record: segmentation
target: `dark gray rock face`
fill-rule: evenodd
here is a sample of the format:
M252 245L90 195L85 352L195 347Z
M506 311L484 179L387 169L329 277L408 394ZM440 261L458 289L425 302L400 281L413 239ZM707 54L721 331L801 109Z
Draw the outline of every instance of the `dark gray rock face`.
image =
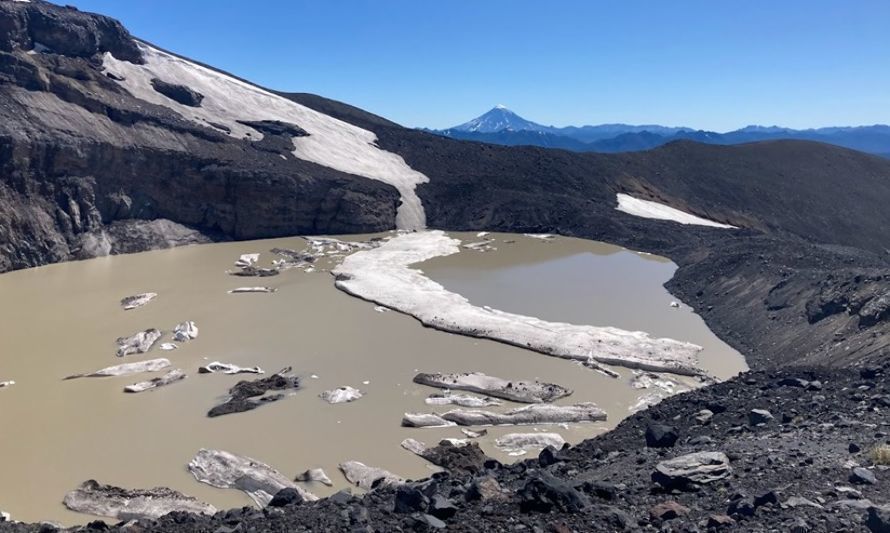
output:
M181 104L193 107L199 107L204 97L201 93L197 92L186 86L167 82L157 78L151 80L152 86L156 91Z

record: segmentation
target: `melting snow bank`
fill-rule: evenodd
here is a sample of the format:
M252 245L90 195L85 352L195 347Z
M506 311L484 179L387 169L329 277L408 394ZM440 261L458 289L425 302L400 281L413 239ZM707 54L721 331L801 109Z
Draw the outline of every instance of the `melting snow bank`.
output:
M685 375L702 374L696 363L700 346L670 339L656 339L643 332L631 332L612 327L583 326L546 321L531 317L475 306L458 294L450 292L410 266L436 257L458 253L460 241L449 237L440 230L400 234L374 249L357 252L347 257L333 270L336 287L350 294L413 316L427 326L444 331L495 340L557 357L589 363L600 363L653 371L662 371Z
M699 225L727 229L738 229L734 226L720 223L693 215L666 205L651 201L635 198L626 194L619 193L617 196L618 205L617 210L639 217L662 220L667 220L689 225Z
M430 181L425 175L412 169L401 156L381 149L376 145L377 139L374 133L326 115L224 74L162 51L143 43L138 43L146 64L140 65L117 59L110 53L105 54L103 63L104 71L115 75L114 79L137 98L175 110L185 119L210 127L224 126L227 135L259 141L264 135L244 121L276 120L299 126L309 135L293 137L294 149L293 154L298 158L341 171L384 182L396 188L402 196L395 223L399 229L419 229L425 226L425 214L420 200L415 191L416 185ZM188 106L171 99L156 90L152 83L154 79L185 86L203 96L199 106Z

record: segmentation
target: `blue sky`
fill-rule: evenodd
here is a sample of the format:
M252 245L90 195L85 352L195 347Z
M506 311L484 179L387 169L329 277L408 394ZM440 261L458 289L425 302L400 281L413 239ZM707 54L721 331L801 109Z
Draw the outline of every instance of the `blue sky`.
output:
M750 124L804 127L890 123L890 2L883 0L747 0L741 3L706 0L647 1L432 0L64 0L83 10L105 13L121 20L135 35L274 89L317 93L362 107L408 126L445 127L461 123L501 102L530 120L557 125L617 122L680 125L722 131Z

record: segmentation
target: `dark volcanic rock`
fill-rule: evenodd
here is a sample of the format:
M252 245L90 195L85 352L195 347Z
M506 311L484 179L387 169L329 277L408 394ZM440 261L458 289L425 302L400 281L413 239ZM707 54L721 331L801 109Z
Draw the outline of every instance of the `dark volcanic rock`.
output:
M274 507L284 507L290 505L294 505L303 502L303 498L297 490L292 488L284 488L274 495L267 506Z
M517 493L520 500L520 509L524 512L541 512L545 513L555 509L563 512L572 513L579 512L591 504L585 495L579 492L566 482L545 474L539 474L531 477Z
M202 94L197 92L186 86L167 82L157 78L151 80L152 86L156 91L181 104L193 107L199 107L204 97Z
M654 423L646 427L645 437L647 446L653 448L666 448L673 447L679 436L676 428L667 425Z
M289 375L291 369L287 368L271 376L251 381L241 381L229 390L229 396L224 402L212 408L208 413L207 417L214 417L253 410L265 404L283 399L286 395L282 394L266 395L270 391L296 390L301 383L298 377Z

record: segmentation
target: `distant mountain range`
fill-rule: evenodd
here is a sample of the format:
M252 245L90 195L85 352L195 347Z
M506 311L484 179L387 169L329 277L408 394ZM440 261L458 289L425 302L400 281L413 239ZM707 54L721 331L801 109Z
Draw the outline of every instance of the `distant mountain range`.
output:
M754 125L723 133L695 129L687 127L668 127L657 125L606 124L598 125L558 127L539 124L521 117L501 104L477 118L445 130L426 130L437 134L457 139L478 141L504 145L529 145L580 151L606 152L611 153L651 149L675 140L690 140L704 143L725 145L776 139L797 139L823 142L879 155L890 157L890 126L884 125L849 127L829 127L814 129L798 130L776 126L760 126Z

